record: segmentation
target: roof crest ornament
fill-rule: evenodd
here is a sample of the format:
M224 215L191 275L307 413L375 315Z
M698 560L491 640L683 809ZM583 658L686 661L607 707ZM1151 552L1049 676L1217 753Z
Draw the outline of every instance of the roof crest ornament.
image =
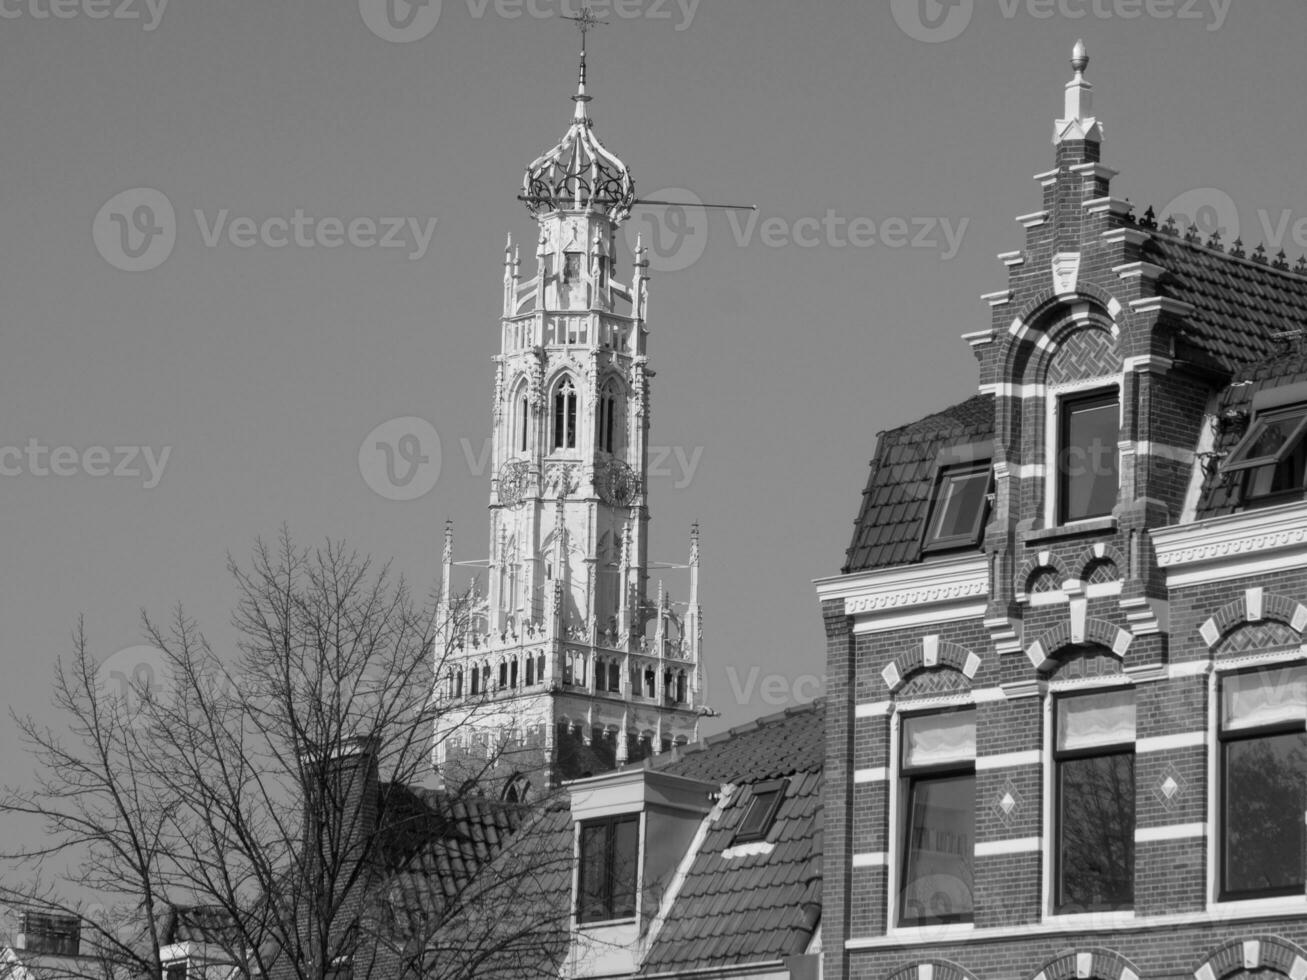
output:
M1093 86L1084 78L1089 62L1089 58L1084 40L1080 39L1074 44L1071 61L1074 77L1066 86L1064 110L1064 117L1055 121L1054 143L1059 144L1065 141L1078 140L1101 141L1103 132L1092 112L1092 100Z

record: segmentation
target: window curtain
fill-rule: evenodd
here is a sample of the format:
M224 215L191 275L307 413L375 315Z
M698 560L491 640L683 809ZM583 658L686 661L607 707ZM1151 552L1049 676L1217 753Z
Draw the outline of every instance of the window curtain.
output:
M1222 729L1228 731L1259 727L1292 721L1307 723L1307 665L1295 665L1254 673L1228 676L1222 682Z
M903 727L903 763L905 767L920 767L975 759L975 711L966 711L935 715L904 718Z
M1057 746L1059 750L1074 750L1096 746L1129 743L1135 740L1136 718L1135 696L1133 690L1121 690L1063 699L1057 703Z

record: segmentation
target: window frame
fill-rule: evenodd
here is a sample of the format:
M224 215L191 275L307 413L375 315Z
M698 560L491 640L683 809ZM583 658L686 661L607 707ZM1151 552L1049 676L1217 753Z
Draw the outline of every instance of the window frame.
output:
M564 375L554 386L552 394L552 429L550 443L552 452L569 452L578 449L579 391L571 375Z
M638 920L640 911L641 873L643 841L643 815L639 812L625 812L579 821L576 826L576 882L573 905L573 915L578 926L587 927ZM604 844L605 884L602 909L597 917L591 916L583 904L583 890L586 877L587 861L584 843L586 830L598 827L607 828ZM630 914L616 915L613 890L617 841L616 827L623 824L635 824L634 876L631 883Z
M1241 474L1242 501L1245 506L1261 506L1302 498L1307 490L1307 465L1299 476L1295 487L1254 494L1253 487L1259 471L1268 467L1279 468L1307 439L1307 404L1297 402L1270 407L1256 411L1244 435L1221 463L1220 470L1221 475ZM1260 436L1275 422L1296 418L1297 422L1280 448L1273 453L1249 458L1248 454Z
M896 767L895 837L888 843L898 861L889 885L890 910L889 927L891 931L906 931L944 927L973 928L975 915L974 891L971 913L943 916L907 918L904 900L912 852L911 817L916 788L920 783L964 776L971 777L973 805L970 839L971 854L970 863L973 870L975 865L976 827L975 799L978 786L976 767L976 747L974 741L970 758L923 765L906 764L907 741L904 735L908 723L919 719L965 713L971 713L974 727L978 716L974 704L965 703L942 710L917 711L901 714L894 725L895 743L893 760Z
M741 819L735 835L732 840L732 846L739 844L765 841L771 830L788 789L789 779L782 778L759 783L752 785L752 796ZM745 830L751 819L758 813L756 829ZM776 794L768 800L763 799L770 794Z
M1225 685L1234 678L1252 676L1304 666L1299 659L1258 664L1244 669L1225 671L1214 677L1213 723L1215 731L1213 750L1215 792L1211 794L1215 804L1214 825L1219 841L1211 849L1215 863L1213 897L1216 902L1231 905L1268 900L1301 899L1307 884L1307 785L1303 789L1303 806L1299 813L1299 882L1276 888L1232 890L1227 885L1227 860L1229 849L1228 787L1229 782L1228 745L1293 734L1307 737L1307 721L1292 719L1227 731L1224 719Z
M992 459L984 458L970 461L938 466L932 485L930 504L922 529L921 553L926 554L974 548L979 546L991 509L991 500L994 489ZM982 501L971 527L967 532L941 537L934 533L935 522L942 514L941 495L947 481L977 476L983 473L986 478Z
M1108 742L1072 749L1058 748L1059 714L1064 704L1073 700L1126 691L1134 695L1136 690L1130 686L1096 686L1079 687L1057 692L1052 696L1050 774L1052 785L1050 871L1050 914L1056 916L1128 914L1133 912L1135 900L1134 890L1137 855L1134 838L1138 825L1137 716L1135 737L1129 741ZM1131 757L1132 791L1131 865L1130 870L1131 900L1128 905L1084 907L1071 905L1064 898L1063 820L1064 794L1062 763L1127 754ZM1133 701L1137 712L1137 695Z
M1049 391L1051 418L1047 433L1049 448L1049 478L1047 483L1048 505L1047 515L1051 526L1067 526L1110 517L1120 499L1121 464L1119 442L1122 409L1121 386L1117 380L1098 378L1058 391ZM1117 415L1117 440L1111 444L1116 473L1116 493L1112 508L1103 513L1090 514L1074 518L1070 517L1068 507L1072 475L1063 472L1061 461L1064 448L1069 448L1069 430L1074 408L1091 406L1096 402L1115 405Z

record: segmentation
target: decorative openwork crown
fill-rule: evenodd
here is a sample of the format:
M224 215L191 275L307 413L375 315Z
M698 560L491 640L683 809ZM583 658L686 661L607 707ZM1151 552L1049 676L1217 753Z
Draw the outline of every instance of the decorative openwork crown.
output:
M603 212L616 224L628 218L635 201L634 183L628 168L617 156L606 149L594 133L587 107L590 99L586 92L586 62L583 50L574 119L567 133L559 144L528 167L523 184L525 204L534 216L558 210L595 210Z

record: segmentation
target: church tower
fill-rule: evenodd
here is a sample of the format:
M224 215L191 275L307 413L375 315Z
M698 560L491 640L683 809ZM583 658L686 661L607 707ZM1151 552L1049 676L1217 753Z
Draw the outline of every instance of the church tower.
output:
M662 582L650 583L647 484L651 380L646 348L647 256L638 243L630 262L629 283L620 282L617 230L636 204L633 180L627 166L599 142L589 112L585 36L595 22L588 12L579 19L584 44L573 118L562 142L528 166L521 195L536 223L531 276L523 277L521 250L510 239L505 252L500 351L495 357L488 563L485 579L460 598L452 593L453 531L446 525L440 632L436 646L438 719L432 758L446 786L477 779L485 789L512 797L645 758L696 738L702 685L697 526L691 532L687 602L675 603Z

